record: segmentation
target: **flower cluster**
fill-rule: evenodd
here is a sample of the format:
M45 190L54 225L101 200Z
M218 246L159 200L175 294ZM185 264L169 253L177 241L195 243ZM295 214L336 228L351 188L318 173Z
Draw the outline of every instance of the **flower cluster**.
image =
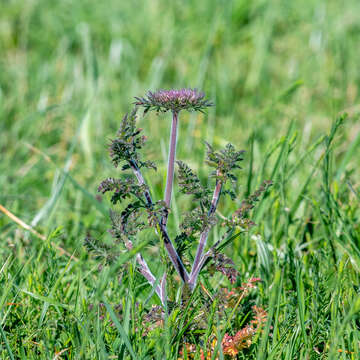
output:
M160 90L153 92L149 91L145 97L135 97L136 101L135 104L141 106L145 107L145 113L150 110L163 111L165 112L169 110L173 112L178 112L182 110L195 111L201 111L204 109L213 105L211 101L204 99L205 95L203 92L200 92L196 89L190 89L182 88L184 89Z
M252 308L254 313L254 317L252 321L247 325L241 329L233 336L226 333L222 341L222 346L224 355L228 355L233 358L237 355L240 350L248 348L252 345L253 337L256 333L262 329L267 320L267 315L266 311L262 308L255 305Z
M242 328L235 330L235 334L231 335L226 331L220 343L222 352L226 359L236 359L239 352L250 347L257 339L256 335L262 331L268 319L268 314L262 307L254 305L251 308L252 319L245 324ZM226 319L229 313L228 311L238 307L242 300L249 295L250 290L256 288L256 283L262 280L258 278L251 278L240 287L232 288L230 291L222 287L216 296L217 306L216 313L219 319ZM205 360L218 359L221 357L214 353L219 351L218 346L219 340L215 334L211 335L208 340L205 353L203 344L185 342L183 347L180 350L178 360L190 360L199 358ZM207 326L207 312L204 313L205 326ZM218 329L222 330L223 323L218 323ZM193 330L199 330L199 327L195 329Z
M249 348L253 343L255 335L260 331L261 331L267 320L267 312L260 307L254 306L252 308L254 315L253 319L250 323L240 330L233 336L226 333L223 338L221 344L223 355L228 356L225 358L230 358L235 359L237 355L241 350ZM211 349L204 353L203 349L199 349L195 344L185 343L183 348L180 351L180 356L177 360L186 360L195 359L200 353L200 359L205 360L209 360L213 359L214 352L217 346L217 339L214 337L209 347ZM214 359L219 360L218 355Z

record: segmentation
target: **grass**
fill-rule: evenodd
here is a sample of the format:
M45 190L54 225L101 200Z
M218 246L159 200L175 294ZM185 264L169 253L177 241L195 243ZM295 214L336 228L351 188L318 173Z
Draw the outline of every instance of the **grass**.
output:
M135 269L135 252L122 256L118 262L99 271L100 262L85 251L83 240L88 230L107 241L109 200L97 201L96 190L101 179L114 174L105 149L134 96L141 96L149 89L190 86L202 88L217 105L205 115L182 115L177 157L188 162L205 177L208 169L202 166L205 150L202 139L219 146L229 141L248 151L238 190L238 202L265 179L272 178L274 186L252 214L257 226L252 232L239 238L224 251L231 254L244 280L252 276L260 276L264 282L250 300L267 308L270 321L253 346L239 355L239 359L358 359L360 351L360 312L359 273L360 268L359 85L360 2L353 0L343 2L306 0L300 3L282 0L264 1L132 1L27 1L1 1L0 24L0 204L46 238L31 233L0 212L0 359L128 359L177 358L176 349L182 346L179 334L186 328L186 312L170 314L164 330L147 337L142 336L141 317L157 300ZM154 195L160 199L165 181L160 175L166 166L167 139L171 121L168 117L151 114L140 122L149 137L148 156L159 165L157 176L150 172ZM176 196L169 222L172 235L178 228L181 212L191 206L188 197ZM147 257L155 274L160 277L161 270L153 235L146 234ZM212 291L229 283L216 275L208 285ZM216 332L219 319L209 313L208 331ZM60 246L79 259L74 260L58 251L54 245ZM218 211L227 215L233 209L222 202ZM122 319L116 317L114 306L122 305ZM216 228L210 241L216 241L219 232Z

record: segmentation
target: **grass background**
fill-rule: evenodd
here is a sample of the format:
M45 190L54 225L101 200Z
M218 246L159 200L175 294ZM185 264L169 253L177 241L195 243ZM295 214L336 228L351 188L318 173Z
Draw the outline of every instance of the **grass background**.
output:
M139 300L147 310L157 299L153 297L145 303L150 290L130 264L126 276L119 282L117 276L125 259L99 273L99 261L88 256L82 244L88 230L107 241L109 202L95 200L97 186L102 179L115 173L110 163L106 148L134 97L143 95L149 88L198 87L217 104L205 114L181 114L178 156L200 172L205 182L208 169L203 164L205 150L202 139L221 147L229 141L248 151L239 183L237 204L263 180L271 178L276 183L252 215L258 227L228 248L244 279L258 275L264 280L254 301L267 307L272 322L254 346L238 358L262 359L358 359L360 351L359 286L360 253L359 207L360 191L359 164L360 129L359 112L360 3L356 0L340 1L231 0L183 1L91 1L0 0L0 204L49 238L46 242L23 230L4 214L0 214L0 359L99 359L131 357L148 358L176 358L176 328L172 327L150 340L141 336L140 314L134 303ZM156 198L162 195L170 116L149 114L140 123L149 137L147 156L158 163L159 172L149 173ZM125 309L123 321L114 327L99 319L97 306L102 300L112 305L121 303ZM178 227L181 212L190 206L189 198L177 196L173 206L170 231L173 235ZM147 255L157 276L162 272L153 245ZM81 260L74 262L57 252L49 241L65 248ZM237 206L221 203L220 213L227 214ZM214 277L212 286L228 285L222 277ZM336 121L345 111L349 115L345 121ZM215 228L212 240L216 240L219 231Z

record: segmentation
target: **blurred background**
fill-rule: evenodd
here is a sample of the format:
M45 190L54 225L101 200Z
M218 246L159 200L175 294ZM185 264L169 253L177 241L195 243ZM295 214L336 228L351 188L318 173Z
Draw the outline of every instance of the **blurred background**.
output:
M108 227L106 200L100 202L95 198L99 182L107 176L116 176L107 153L107 144L114 135L124 114L130 110L134 97L159 88L197 87L217 104L205 114L181 114L178 156L205 176L208 170L202 166L205 153L203 139L217 146L232 142L237 147L248 151L239 187L239 193L253 190L260 181L271 176L271 169L276 160L277 146L287 134L294 139L297 149L288 156L294 164L324 133L328 133L334 120L340 113L347 112L350 116L340 130L335 158L341 159L352 145L355 150L359 143L360 29L360 4L359 0L337 1L306 0L302 1L273 0L141 1L0 0L0 203L46 235L55 226L63 226L63 242L72 250L81 246L86 229L95 229L101 233ZM159 170L165 170L170 114L149 114L138 123L149 137L147 156L158 163ZM291 198L297 188L303 184L320 152L315 148L311 156L304 159L287 185L287 194ZM346 178L355 188L359 189L358 151L353 150L336 181ZM11 245L13 241L14 224L0 215L1 237ZM161 197L164 178L160 171L156 175L150 173L157 197ZM180 198L174 204L174 227L178 227L177 208L187 206L186 199ZM314 185L311 190L315 193L320 189ZM279 197L285 208L286 199Z

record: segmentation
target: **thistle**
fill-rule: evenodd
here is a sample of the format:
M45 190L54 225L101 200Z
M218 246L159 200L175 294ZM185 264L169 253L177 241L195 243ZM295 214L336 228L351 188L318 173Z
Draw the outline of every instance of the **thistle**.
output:
M173 184L177 139L178 117L181 110L194 111L202 111L207 107L211 107L213 103L204 99L205 95L203 92L198 92L197 89L187 89L183 89L161 90L154 92L149 91L144 98L135 97L136 101L135 104L145 108L145 113L151 110L161 111L165 112L169 110L172 112L172 123L170 136L169 151L166 185L164 197L165 204L170 208L171 202ZM167 214L162 218L162 222L166 227L168 214Z
M146 96L142 98L138 97L134 97L137 101L134 104L145 107L145 113L151 110L161 111L165 112L169 110L174 113L178 113L182 110L195 111L203 111L204 109L214 105L211 101L204 99L205 95L203 92L200 92L196 89L190 89L182 88L184 89L160 90L153 92L149 91Z
M167 228L168 214L171 202L174 174L178 119L181 110L202 111L213 104L204 98L204 94L194 89L182 89L180 90L161 90L157 92L149 92L145 98L136 98L135 107L132 112L124 117L116 138L110 143L110 155L116 168L120 166L125 175L121 179L109 178L100 183L99 191L104 194L108 192L112 193L111 201L114 204L127 202L121 213L111 212L112 234L114 238L123 243L127 249L131 250L139 232L147 228L153 228L155 233L162 242L172 265L182 281L185 293L194 292L201 271L207 266L212 264L213 268L226 276L234 284L238 274L231 259L220 253L221 249L255 224L249 219L249 214L255 203L271 184L268 180L251 196L241 202L239 209L222 220L220 225L225 229L220 239L207 250L207 241L212 228L218 222L217 207L221 196L229 195L232 201L236 198L235 187L237 180L236 173L243 158L244 151L239 151L231 144L226 145L224 149L217 151L207 143L206 163L214 169L209 176L215 182L213 191L202 183L194 171L182 161L177 160L180 192L192 196L196 207L185 215L180 226L181 232L173 241L170 237ZM141 134L143 129L136 127L138 107L143 106L146 114L150 109L160 112L172 111L172 117L166 186L163 199L154 200L142 173L144 169L156 170L155 164L143 159L141 152L147 138ZM169 301L166 289L166 280L170 274L166 272L157 280L142 255L138 253L136 257L139 271L154 289L164 308L168 307ZM197 243L197 251L191 268L187 270L182 259L189 254L193 242Z

